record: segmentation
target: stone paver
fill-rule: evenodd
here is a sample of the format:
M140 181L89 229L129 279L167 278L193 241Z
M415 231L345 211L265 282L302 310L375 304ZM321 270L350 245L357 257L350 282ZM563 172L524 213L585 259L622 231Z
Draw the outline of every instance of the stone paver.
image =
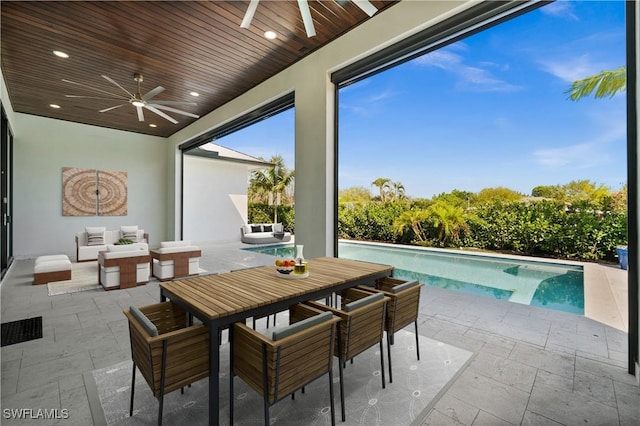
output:
M587 317L479 297L436 288L424 287L421 294L419 334L475 352L474 357L437 399L431 403L416 423L423 425L575 425L579 424L636 425L640 415L640 389L635 378L626 372L627 333ZM26 408L69 409L69 417L51 423L58 425L79 425L104 424L104 419L89 410L93 389L86 383L92 371L130 359L128 327L122 311L132 305L139 306L158 302L159 284L153 283L127 290L107 291L99 290L49 297L45 286L31 286L33 260L17 260L3 281L1 289L2 322L42 315L44 322L44 338L5 347L1 349L2 408ZM213 274L246 267L271 264L271 257L225 247L203 246L202 268ZM620 295L620 272L612 269L600 274ZM41 420L19 420L3 418L2 425L43 425Z

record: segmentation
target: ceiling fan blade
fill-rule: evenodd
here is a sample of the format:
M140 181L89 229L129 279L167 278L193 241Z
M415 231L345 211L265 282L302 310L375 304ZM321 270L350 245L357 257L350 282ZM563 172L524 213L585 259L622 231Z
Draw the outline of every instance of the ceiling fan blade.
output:
M199 116L198 115L187 112L170 107L157 104L147 104L147 106L151 105L159 109L177 113L183 115L195 118L199 118Z
M173 101L152 101L154 102L150 102L154 105L178 105L193 106L197 106L197 103L193 102Z
M103 113L123 106L128 105L127 103L123 104L122 104L107 108L99 111L99 112Z
M132 94L119 84L109 77L105 75L102 75L103 79L104 78L111 83L115 85L121 89L125 92L132 98L135 96Z
M65 97L72 98L94 99L109 100L117 100L120 98L116 98L98 97L91 96L75 95L65 95Z
M142 100L147 101L151 99L151 98L164 91L165 90L164 87L160 86L158 86L145 94L145 95L142 96Z
M369 0L352 0L355 5L363 11L370 17L374 15L378 10L373 4L371 4Z
M310 11L307 0L298 0L298 4L305 28L308 37L312 37L316 35L312 17Z
M99 89L83 84L64 79L61 80L64 82L69 83L81 86L91 90L107 94L115 97L119 99L129 99L123 95L119 95L115 94Z
M143 108L139 106L136 107L139 121L143 122L144 120Z
M166 119L174 124L176 124L179 122L163 112L152 106L147 104L145 107L146 108L155 113Z
M252 20L258 5L259 1L260 0L251 0L244 17L240 26L242 28L249 28L250 24Z

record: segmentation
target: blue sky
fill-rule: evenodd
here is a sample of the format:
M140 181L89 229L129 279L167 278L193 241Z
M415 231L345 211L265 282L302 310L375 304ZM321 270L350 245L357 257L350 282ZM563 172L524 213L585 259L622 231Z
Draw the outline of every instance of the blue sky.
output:
M565 92L574 80L625 65L624 1L558 1L551 4L340 90L339 121L339 188L362 186L374 190L370 183L380 176L402 182L409 196L426 198L455 189L477 192L486 187L505 186L527 195L534 186L561 184L584 178L617 190L626 182L626 100L624 94L608 99L585 98L577 102L569 101ZM294 111L290 110L216 142L251 155L268 158L275 154L283 155L288 166L293 167L293 147Z

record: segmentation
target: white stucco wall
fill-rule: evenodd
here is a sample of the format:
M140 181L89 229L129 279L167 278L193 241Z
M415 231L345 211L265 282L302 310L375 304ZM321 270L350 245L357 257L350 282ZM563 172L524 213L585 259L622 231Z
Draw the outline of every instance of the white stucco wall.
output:
M184 188L183 194L184 206L183 239L195 242L209 242L240 241L240 227L247 222L247 194L249 170L247 165L243 164L184 155L184 181L188 183Z
M30 115L15 113L12 125L14 133L13 233L13 253L16 258L37 256L43 254L63 253L75 257L75 233L83 230L87 226L104 226L108 229L118 229L122 225L137 225L149 232L152 243L164 238L166 221L167 175L165 168L167 154L166 139L157 137L113 130ZM91 216L71 217L62 215L62 167L94 168L101 170L124 171L128 172L128 216Z

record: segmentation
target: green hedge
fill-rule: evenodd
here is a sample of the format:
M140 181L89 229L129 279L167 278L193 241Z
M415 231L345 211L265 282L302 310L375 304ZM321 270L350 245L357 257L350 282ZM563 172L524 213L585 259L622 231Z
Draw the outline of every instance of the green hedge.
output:
M572 211L567 211L565 204L552 201L538 201L529 204L518 202L499 202L489 203L470 209L465 213L469 230L457 241L450 241L449 246L466 247L536 256L591 261L617 261L616 249L617 245L627 245L627 214L609 211L606 206L598 206L585 203L574 205ZM338 238L406 244L418 244L412 230L407 228L401 235L394 231L393 223L396 218L406 211L425 206L406 202L385 202L374 201L361 203L341 203L338 207ZM273 218L273 207L265 204L249 204L249 222L271 222ZM278 217L287 231L294 232L295 209L291 206L278 206ZM422 226L429 240L420 245L438 245L437 231L426 221Z
M274 207L268 204L254 203L250 203L248 206L248 219L249 223L269 223L273 222L274 212ZM293 206L281 205L278 208L278 222L282 223L285 231L293 233L295 226L295 209Z

